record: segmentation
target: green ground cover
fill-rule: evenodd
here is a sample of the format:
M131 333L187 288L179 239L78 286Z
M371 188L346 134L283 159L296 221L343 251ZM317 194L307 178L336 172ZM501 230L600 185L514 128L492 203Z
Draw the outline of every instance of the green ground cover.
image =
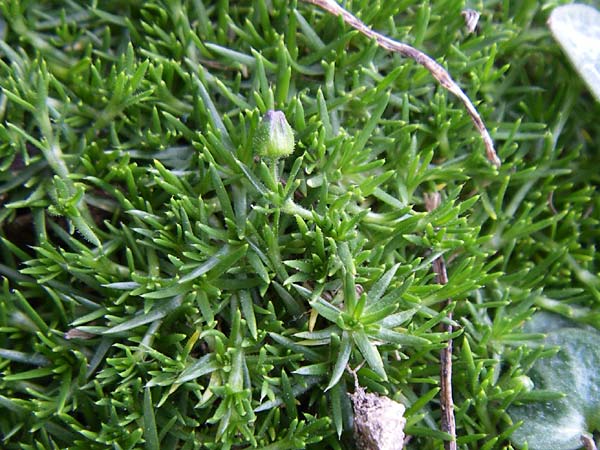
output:
M516 427L507 409L533 397L528 374L537 359L555 352L539 345L545 335L521 327L539 310L556 313L593 328L600 327L600 263L597 253L600 211L600 111L544 25L556 2L367 0L348 1L343 5L376 30L421 49L444 65L477 106L494 139L503 166L495 169L486 159L481 140L461 103L436 84L426 69L380 48L335 17L301 1L32 1L4 0L0 2L0 279L0 438L5 449L228 449L353 449L351 393L355 383L345 367L357 368L360 385L406 405L408 449L438 449L449 436L440 430L440 350L454 337L454 394L459 448L512 448L509 437ZM270 109L282 110L296 135L294 153L276 160L259 155L255 137L261 118ZM460 11L468 6L482 12L477 32L468 34ZM431 265L441 255L447 261L449 283L437 285ZM424 197L438 191L441 207L427 213ZM439 328L453 311L453 336Z

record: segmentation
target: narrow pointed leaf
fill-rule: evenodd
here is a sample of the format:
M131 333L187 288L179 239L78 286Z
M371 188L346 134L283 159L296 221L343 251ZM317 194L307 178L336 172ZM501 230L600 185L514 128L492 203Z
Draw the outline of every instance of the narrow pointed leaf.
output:
M152 402L152 398L150 388L146 387L144 390L143 415L145 450L159 450L160 446L154 412L154 406Z
M229 244L223 247L216 253L191 272L180 279L179 282L184 283L195 279L207 273L212 270L217 273L222 273L226 271L246 253L248 246L249 245L245 244L236 248L232 248Z
M342 335L342 339L340 345L339 353L332 371L331 378L328 385L325 390L327 391L336 385L341 378L347 366L351 354L352 346L352 342L350 338L350 334L345 330Z
M375 338L381 340L385 342L409 346L421 346L430 344L430 341L424 338L416 336L409 335L404 333L400 333L395 331L383 328L376 332L371 335Z
M392 268L385 273L373 286L369 291L367 295L367 303L366 308L371 308L380 300L389 286L398 269L401 264L395 264Z
M108 335L121 333L146 324L162 319L181 306L183 300L183 296L177 296L171 300L154 308L148 314L141 313L131 319L126 321L103 332L104 335Z
M181 384L199 377L210 373L218 369L219 365L212 354L207 354L185 369L184 369L175 382L177 384Z
M358 348L372 370L380 376L383 380L387 380L387 376L385 372L382 359L375 345L370 341L368 335L363 331L357 331L352 333L352 337Z

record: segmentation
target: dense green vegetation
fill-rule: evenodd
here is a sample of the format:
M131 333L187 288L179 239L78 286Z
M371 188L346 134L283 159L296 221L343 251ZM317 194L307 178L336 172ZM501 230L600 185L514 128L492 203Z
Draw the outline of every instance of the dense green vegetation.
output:
M438 85L423 67L379 48L338 19L300 1L155 0L101 2L2 0L0 4L0 278L0 447L8 449L141 449L352 448L351 375L343 369L365 363L357 374L362 387L406 404L408 449L439 449L448 435L440 431L439 353L450 337L440 327L453 309L454 391L459 448L511 448L509 437L515 428L507 407L532 397L527 375L537 358L554 352L537 344L544 336L521 328L539 308L600 328L600 263L595 247L599 237L600 111L547 31L545 20L557 2L511 1L348 1L343 5L376 30L422 49L446 67L478 107L496 143L502 166L495 169L486 159L481 140L462 105ZM258 156L255 135L262 116L270 109L283 110L296 136L293 154L279 159ZM477 32L468 34L460 11L468 5L482 12ZM447 262L449 283L438 285L430 264L442 254ZM442 205L428 214L423 198L434 191L442 195Z

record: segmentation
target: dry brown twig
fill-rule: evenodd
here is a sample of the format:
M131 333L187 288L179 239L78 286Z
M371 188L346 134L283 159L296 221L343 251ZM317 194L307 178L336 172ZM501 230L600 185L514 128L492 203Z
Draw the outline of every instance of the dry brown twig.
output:
M585 449L586 450L597 450L596 444L595 443L592 437L586 434L585 434L581 436L581 441Z
M349 25L356 29L364 35L375 40L378 45L387 50L398 53L413 60L427 69L438 82L446 89L457 97L463 103L475 126L482 138L486 149L486 155L488 159L494 166L499 167L501 162L496 153L492 139L486 127L477 110L469 98L439 63L421 51L407 44L396 41L373 30L333 0L303 0L306 2L317 6L336 16L340 16Z
M441 430L451 435L451 440L443 442L445 450L457 450L453 397L452 396L452 359L453 345L451 337L446 347L441 350L440 357L441 366L440 373L441 383L440 387L441 407L442 412L441 421ZM448 283L448 279L445 262L442 255L433 261L433 269L436 275L436 280L438 284L444 285ZM425 195L425 205L428 212L432 211L440 205L441 199L439 192ZM453 326L449 323L444 325L444 331L451 335ZM449 306L452 301L449 297L445 302L445 306ZM447 316L450 321L452 318L452 314L450 311Z

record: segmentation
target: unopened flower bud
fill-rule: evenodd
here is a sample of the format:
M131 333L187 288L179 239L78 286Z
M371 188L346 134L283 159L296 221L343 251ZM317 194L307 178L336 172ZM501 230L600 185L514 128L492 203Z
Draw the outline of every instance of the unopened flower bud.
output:
M511 387L514 389L518 389L524 392L530 392L534 388L534 384L530 377L524 375L516 377L511 380Z
M254 141L257 154L264 157L275 159L288 156L294 151L294 136L293 131L282 111L268 110L257 129Z

